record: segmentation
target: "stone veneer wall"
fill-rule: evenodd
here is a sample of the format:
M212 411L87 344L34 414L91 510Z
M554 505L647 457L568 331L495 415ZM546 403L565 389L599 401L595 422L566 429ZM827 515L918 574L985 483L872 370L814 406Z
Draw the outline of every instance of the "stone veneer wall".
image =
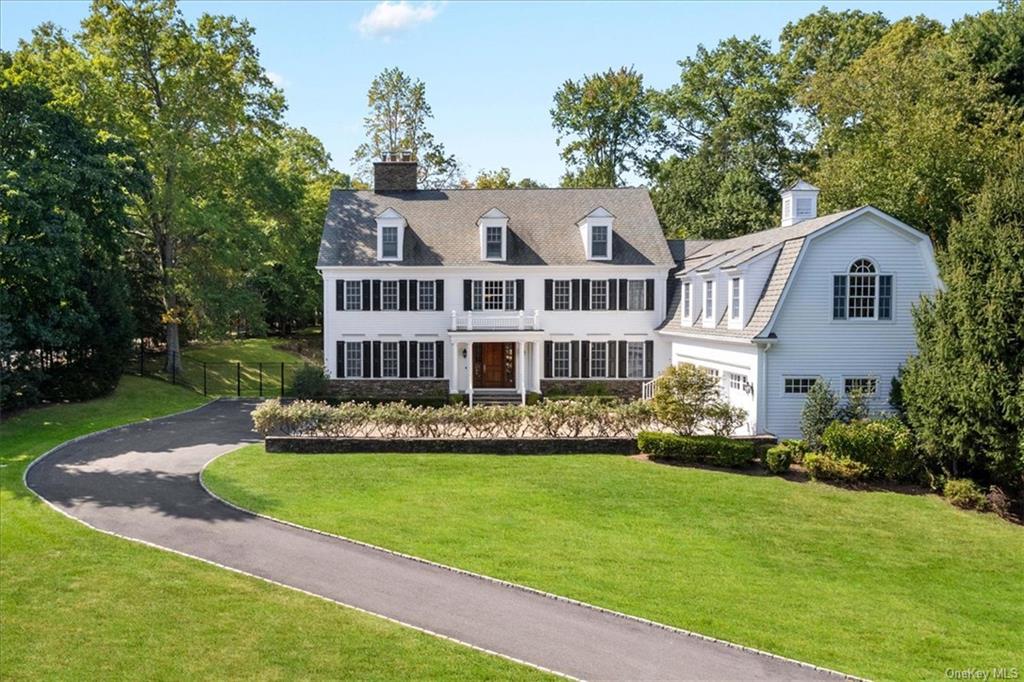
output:
M264 439L267 452L288 453L349 453L392 452L401 453L416 452L464 454L470 453L504 455L517 454L613 454L632 455L638 452L636 439L617 437L589 438L474 438L448 439L414 438L349 438L269 436Z
M330 397L342 400L365 400L369 399L380 400L418 399L431 399L448 400L448 379L389 379L385 380L375 379L350 379L348 380L331 380Z
M639 399L642 394L642 386L645 380L624 379L542 379L541 388L543 394L553 393L557 394L588 395L588 387L592 392L594 384L601 384L604 389L603 393L613 395L625 399Z
M417 179L418 165L415 161L405 162L392 161L394 162L374 162L374 192L399 191L409 191L417 189Z

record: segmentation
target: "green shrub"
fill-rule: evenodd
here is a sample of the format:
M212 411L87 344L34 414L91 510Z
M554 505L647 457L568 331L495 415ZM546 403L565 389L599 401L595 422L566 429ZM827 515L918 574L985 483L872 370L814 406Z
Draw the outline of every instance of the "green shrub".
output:
M813 480L821 480L847 482L855 482L863 479L867 472L867 466L861 463L848 458L838 458L828 454L810 453L804 457L804 466Z
M329 380L322 369L309 364L305 364L296 371L293 383L293 392L296 397L306 399L324 397L327 393L329 384Z
M657 380L652 401L655 413L660 422L682 435L693 435L707 420L711 409L721 403L719 383L718 379L699 367L686 363L667 367Z
M750 463L754 457L754 447L750 441L741 441L719 436L685 436L671 433L651 432L642 432L638 437L638 447L642 452L657 458L680 463L700 463L723 467L741 467Z
M771 474L781 474L788 471L793 460L793 449L785 444L781 444L768 449L762 461L765 467Z
M974 509L985 512L989 507L989 500L979 486L969 479L948 479L943 488L943 495L952 505L965 509Z
M792 456L792 462L797 463L802 463L804 457L809 451L809 450L805 441L801 439L787 439L781 443L789 448Z
M821 437L827 427L835 420L837 413L838 400L825 380L818 378L807 393L801 416L801 432L809 450L817 451L821 450Z
M822 436L822 442L829 454L839 459L851 459L867 466L867 476L897 481L910 480L919 470L919 462L914 447L912 436L908 428L895 417L878 420L861 420L848 423L835 422L826 429Z

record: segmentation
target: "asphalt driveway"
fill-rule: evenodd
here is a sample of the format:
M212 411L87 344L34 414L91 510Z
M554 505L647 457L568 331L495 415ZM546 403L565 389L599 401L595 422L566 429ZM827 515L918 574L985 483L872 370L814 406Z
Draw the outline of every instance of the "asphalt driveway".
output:
M197 410L97 434L61 446L30 468L25 479L30 488L60 509L94 527L167 548L315 594L546 669L582 679L651 680L764 680L819 679L831 676L825 671L509 586L251 515L219 502L202 489L198 474L210 459L260 438L250 430L249 412L255 405L244 401L217 401Z

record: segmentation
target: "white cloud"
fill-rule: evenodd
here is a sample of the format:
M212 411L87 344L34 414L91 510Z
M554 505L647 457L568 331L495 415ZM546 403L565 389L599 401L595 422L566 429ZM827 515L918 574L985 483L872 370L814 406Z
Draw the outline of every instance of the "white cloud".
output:
M436 3L430 2L415 3L402 0L396 2L389 0L383 0L361 18L358 24L358 30L365 36L387 37L391 35L408 29L418 24L429 22L439 13L439 7Z
M284 76L276 72L268 70L266 71L266 75L273 85L278 88L283 89L288 83Z

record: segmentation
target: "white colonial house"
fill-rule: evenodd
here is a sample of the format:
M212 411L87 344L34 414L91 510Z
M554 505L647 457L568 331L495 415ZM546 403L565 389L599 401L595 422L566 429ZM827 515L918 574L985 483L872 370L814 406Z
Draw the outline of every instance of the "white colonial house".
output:
M915 348L910 306L940 286L928 237L871 206L817 217L817 189L801 181L783 191L783 226L726 241L665 240L646 189L416 190L416 162L396 157L375 164L375 191L334 190L330 198L317 267L323 277L325 365L338 394L350 398L437 397L462 393L471 402L525 401L529 393L607 392L635 398L651 392L656 375L670 363L693 363L720 377L724 394L749 414L742 432L796 436L805 392L816 377L825 377L837 392L867 390L882 407L898 367Z

